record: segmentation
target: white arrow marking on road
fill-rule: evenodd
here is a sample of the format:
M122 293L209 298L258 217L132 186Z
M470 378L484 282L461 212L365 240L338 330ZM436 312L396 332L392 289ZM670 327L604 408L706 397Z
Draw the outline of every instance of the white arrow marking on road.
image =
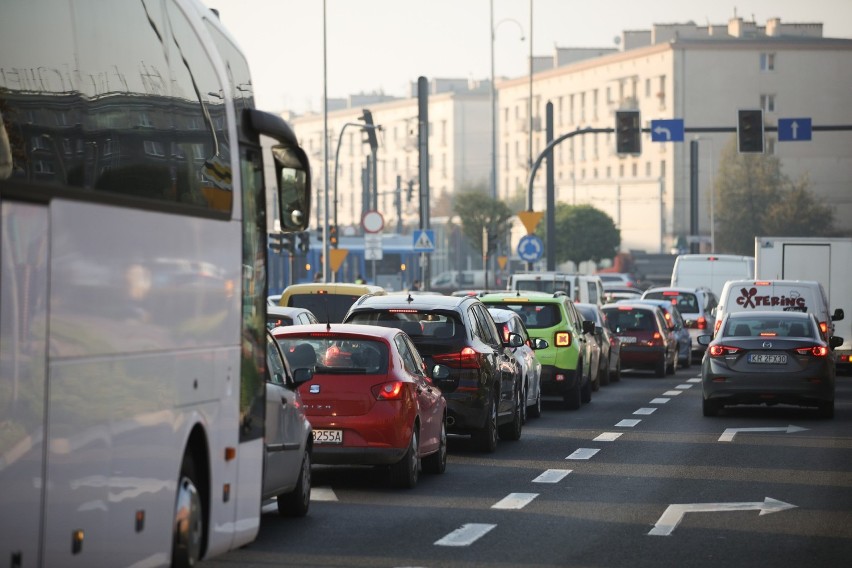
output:
M495 504L490 508L499 509L521 509L534 500L539 494L535 493L510 493L510 494Z
M548 469L533 480L534 483L556 483L560 481L574 470L556 469Z
M565 458L567 461L568 459L575 460L588 460L601 450L598 449L582 448L575 450L572 454Z
M786 426L788 427L767 427L745 428L727 428L717 441L723 442L731 442L737 433L754 432L777 432L794 433L808 430L809 429L791 425Z
M747 511L752 510L760 510L759 516L798 507L794 505L766 497L763 502L706 503L688 504L673 504L668 507L648 535L663 536L669 536L682 520L684 515L689 512Z
M496 524L486 524L473 523L466 524L433 543L439 546L468 546L483 536L496 527Z
M671 130L662 126L657 126L654 130L654 132L658 135L664 134L666 138L666 140L671 140Z

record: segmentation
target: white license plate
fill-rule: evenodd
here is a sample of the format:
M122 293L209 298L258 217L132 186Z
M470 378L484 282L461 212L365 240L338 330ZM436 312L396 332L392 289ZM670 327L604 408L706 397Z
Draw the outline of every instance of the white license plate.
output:
M342 444L342 430L313 430L313 439L314 443L323 444Z
M620 342L623 343L636 343L638 339L634 336L619 336Z
M787 355L781 354L750 354L748 360L749 363L762 364L787 364Z

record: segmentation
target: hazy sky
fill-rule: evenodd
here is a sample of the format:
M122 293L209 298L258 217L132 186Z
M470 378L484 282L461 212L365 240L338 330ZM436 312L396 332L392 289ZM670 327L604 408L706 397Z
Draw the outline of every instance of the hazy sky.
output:
M655 23L725 24L735 15L763 26L769 18L778 17L786 23L823 23L824 37L852 38L852 0L369 0L325 0L327 97L336 98L358 93L381 92L396 96L409 96L409 84L419 77L489 79L491 71L490 2L494 3L496 76L518 77L527 74L530 45L530 3L533 7L533 54L552 55L555 47L612 47L622 31L648 29ZM271 111L292 110L298 112L321 110L324 90L323 0L201 0L220 11L221 19L249 58L258 107Z

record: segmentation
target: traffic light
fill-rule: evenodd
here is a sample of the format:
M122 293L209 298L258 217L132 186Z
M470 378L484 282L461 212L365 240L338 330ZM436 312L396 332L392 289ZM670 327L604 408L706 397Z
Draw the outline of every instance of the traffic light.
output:
M338 231L336 225L330 225L329 228L329 243L332 247L337 248L338 244Z
M641 123L640 112L637 110L623 110L621 111L616 111L616 145L618 154L641 154Z
M310 233L306 231L298 233L298 248L300 252L305 253L309 252L310 246Z
M376 133L377 128L374 123L371 112L367 109L363 109L363 115L359 119L365 121L365 126L363 129L367 136L366 142L370 145L371 151L375 154L378 144Z
M269 242L269 246L272 251L277 253L284 252L292 253L294 249L294 235L289 233L272 233L268 235Z
M738 124L737 128L738 148L740 153L764 153L764 134L763 111L759 109L756 110L738 110Z

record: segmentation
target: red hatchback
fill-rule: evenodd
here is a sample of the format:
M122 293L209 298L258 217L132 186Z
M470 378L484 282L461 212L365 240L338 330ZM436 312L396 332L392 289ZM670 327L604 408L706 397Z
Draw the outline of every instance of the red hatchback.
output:
M416 485L421 467L429 473L443 473L446 467L447 451L446 402L440 390L426 373L425 365L408 336L400 329L348 324L320 325L277 328L274 332L295 376L301 380L307 373L311 377L299 387L306 415L313 429L313 463L318 464L389 465L393 485L410 488ZM438 365L432 372L448 374L449 368Z
M665 376L667 372L673 373L677 362L677 343L667 327L662 311L657 306L633 304L616 304L603 307L609 329L620 338L622 365L626 367L652 369L659 378Z

